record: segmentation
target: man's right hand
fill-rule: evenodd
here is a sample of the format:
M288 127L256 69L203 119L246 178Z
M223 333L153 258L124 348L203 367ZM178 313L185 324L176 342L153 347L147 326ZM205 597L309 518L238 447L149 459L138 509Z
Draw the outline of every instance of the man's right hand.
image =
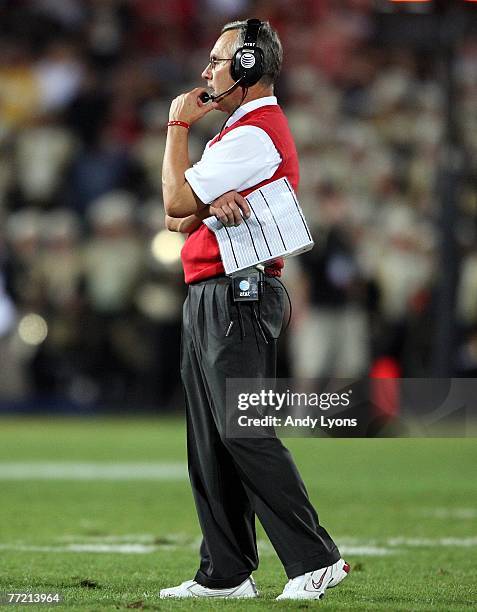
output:
M216 217L225 226L237 226L241 224L243 220L243 217L248 218L250 215L250 208L245 198L235 191L229 191L218 198L208 207L211 215Z

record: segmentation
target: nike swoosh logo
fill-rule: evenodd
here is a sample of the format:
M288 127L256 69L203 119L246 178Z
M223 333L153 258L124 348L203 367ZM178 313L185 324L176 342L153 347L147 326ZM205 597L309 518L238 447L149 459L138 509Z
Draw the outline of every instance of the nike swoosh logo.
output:
M311 580L313 588L318 591L321 587L325 576L327 572L328 568L327 567L321 576L318 582L315 582L313 579Z

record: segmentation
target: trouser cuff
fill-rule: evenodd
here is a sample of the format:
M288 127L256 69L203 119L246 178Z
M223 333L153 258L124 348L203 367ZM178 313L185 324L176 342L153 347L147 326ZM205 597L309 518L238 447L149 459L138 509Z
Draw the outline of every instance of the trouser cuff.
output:
M297 562L285 565L285 570L288 578L291 579L311 571L332 565L339 560L341 556L338 548L334 548L331 552L313 556Z
M250 576L251 572L244 572L240 574L230 577L222 578L211 578L207 576L199 569L194 579L196 582L205 587L214 589L219 588L232 588L240 585Z

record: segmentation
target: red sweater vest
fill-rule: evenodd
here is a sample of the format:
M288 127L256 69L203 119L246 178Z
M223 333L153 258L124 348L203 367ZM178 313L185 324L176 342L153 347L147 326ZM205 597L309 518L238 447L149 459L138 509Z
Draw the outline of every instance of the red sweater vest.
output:
M240 192L244 197L256 189L264 185L283 177L287 177L296 192L298 188L299 176L298 158L295 145L285 116L279 105L268 105L249 112L222 132L222 137L232 130L244 125L250 125L258 127L264 130L272 140L282 159L281 163L271 178L263 181L251 188ZM181 255L186 283L192 283L222 274L224 270L217 241L213 233L204 223L189 235L182 249ZM273 275L280 275L280 270L284 267L282 258L273 261L267 268L267 272ZM218 140L218 135L212 141L209 146L214 146Z

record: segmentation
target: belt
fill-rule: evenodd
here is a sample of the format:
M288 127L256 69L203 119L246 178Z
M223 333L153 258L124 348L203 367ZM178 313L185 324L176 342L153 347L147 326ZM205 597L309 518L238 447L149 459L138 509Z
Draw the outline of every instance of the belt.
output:
M233 276L241 276L253 273L258 273L262 271L255 267L249 267L238 272L234 273L230 276L225 275L225 273L221 273L195 282L189 283L189 285L197 285L211 281L220 283L232 281ZM273 273L270 275L266 273L266 268L262 273L266 276L274 277Z
M223 284L230 283L232 279L224 274L223 272L222 274L216 275L203 279L194 282L188 283L188 286L195 286L208 283L210 282L214 282L219 284Z

